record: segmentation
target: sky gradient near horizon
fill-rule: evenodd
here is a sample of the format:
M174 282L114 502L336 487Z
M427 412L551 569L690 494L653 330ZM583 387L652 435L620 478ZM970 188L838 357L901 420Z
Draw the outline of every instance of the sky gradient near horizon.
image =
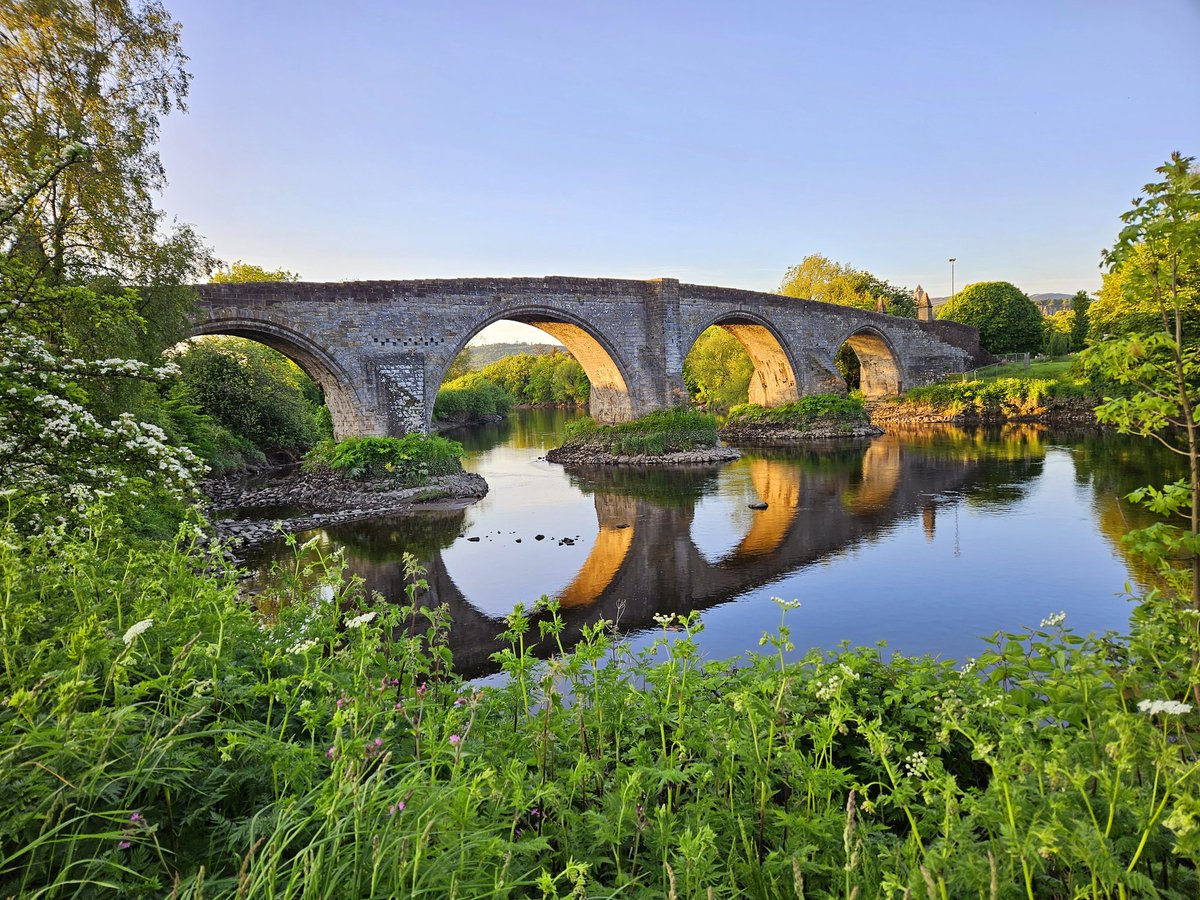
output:
M939 297L950 293L950 257L956 257L955 285L1005 279L1030 292L1093 290L1100 284L1099 253L1116 237L1120 214L1173 150L1200 154L1200 0L1111 0L785 3L647 2L309 2L305 0L164 0L182 31L193 79L186 113L165 120L160 147L169 182L162 206L205 236L221 258L292 270L311 281L548 274L656 278L774 291L789 266L816 252Z

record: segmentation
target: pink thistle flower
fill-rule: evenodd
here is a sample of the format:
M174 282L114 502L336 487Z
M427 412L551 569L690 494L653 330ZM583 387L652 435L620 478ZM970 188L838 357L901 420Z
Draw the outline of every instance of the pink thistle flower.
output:
M118 848L124 850L122 849L127 849L131 846L131 842L127 840L123 840L118 843Z
M326 755L328 759L333 759L336 754L336 746L330 746L327 751Z
M454 702L454 706L459 707L464 706L468 702L466 698L459 696Z
M460 736L456 734L452 734L449 738L449 741L451 745L457 746L461 740Z
M424 698L427 688L426 682L422 682L422 683L418 685L416 689L416 693L419 698Z
M398 812L402 812L405 808L405 803L402 801L397 801L399 802L389 805L389 815L394 816Z
M130 816L129 821L134 824L139 823L143 818L140 812L134 811Z

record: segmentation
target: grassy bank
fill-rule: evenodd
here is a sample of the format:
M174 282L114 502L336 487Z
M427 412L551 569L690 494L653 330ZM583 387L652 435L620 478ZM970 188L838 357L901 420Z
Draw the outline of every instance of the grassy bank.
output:
M718 444L717 421L713 416L685 408L673 408L652 413L629 422L611 425L602 425L587 417L568 423L563 448L586 447L621 456L656 455L714 448Z
M383 603L342 580L337 563L302 547L254 609L239 601L232 577L200 575L195 543L151 555L105 539L111 522L94 512L89 533L0 540L0 646L3 650L0 763L6 776L6 815L0 822L0 894L26 896L621 896L1128 896L1195 897L1200 848L1194 751L1196 712L1187 706L1195 634L1171 602L1153 597L1137 609L1129 638L1076 636L1054 615L1034 629L994 636L966 666L847 648L790 663L788 625L764 637L765 652L732 664L698 657L696 617L664 615L654 648L636 653L598 621L573 652L542 663L525 652L526 639L562 630L553 605L508 618L509 649L497 655L507 685L477 691L448 672L446 610ZM781 619L803 622L804 611L781 601Z
M1078 375L1065 363L1046 363L1042 366L1054 377L1037 377L1032 374L1020 377L998 375L965 381L947 381L911 389L898 398L873 405L872 416L875 421L885 418L901 418L907 415L944 418L958 417L994 420L1041 418L1061 413L1074 417L1090 417L1090 409L1100 402L1103 388Z
M410 486L422 484L431 477L462 472L461 460L464 452L461 444L441 437L410 434L399 438L370 437L350 438L338 442L326 441L319 444L304 457L304 467L310 471L325 469L359 480L384 480L399 486Z
M799 401L774 407L765 407L755 404L742 404L731 408L726 421L726 428L763 425L803 430L815 427L849 430L869 423L869 418L861 398L829 394L818 394L802 397Z

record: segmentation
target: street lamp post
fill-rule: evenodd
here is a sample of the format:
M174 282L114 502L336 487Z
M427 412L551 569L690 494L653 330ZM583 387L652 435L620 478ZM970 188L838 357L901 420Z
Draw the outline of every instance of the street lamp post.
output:
M954 265L956 261L956 258L949 258L949 262L951 266L951 283L952 281L951 297L953 297L955 292L954 289L955 284L954 269Z

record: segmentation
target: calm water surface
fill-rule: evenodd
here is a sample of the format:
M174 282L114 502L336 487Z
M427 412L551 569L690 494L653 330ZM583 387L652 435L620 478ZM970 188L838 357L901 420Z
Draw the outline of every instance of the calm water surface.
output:
M757 648L761 633L777 628L781 611L769 598L799 599L803 606L788 616L798 654L813 647L884 642L894 651L959 659L979 655L981 635L1031 624L1060 609L1078 632L1125 628L1130 608L1124 587L1138 582L1117 541L1124 530L1145 520L1119 497L1140 484L1170 480L1169 461L1151 443L1090 430L1058 431L1027 425L971 431L948 427L887 434L870 442L780 450L746 450L742 460L722 466L662 469L601 468L567 471L540 458L559 441L568 414L558 411L519 411L508 422L453 435L469 449L465 466L487 478L491 493L474 506L336 527L318 532L327 548L343 547L351 570L389 599L402 596L401 554L407 549L427 565L430 601L449 604L455 624L452 644L458 666L469 675L488 672L502 618L518 600L528 605L544 594L559 598L570 632L600 617L614 620L637 642L650 640L654 613L700 611L705 625L701 645L710 658L728 658ZM268 548L254 562L261 587L280 548ZM758 499L769 503L763 512L748 509Z

